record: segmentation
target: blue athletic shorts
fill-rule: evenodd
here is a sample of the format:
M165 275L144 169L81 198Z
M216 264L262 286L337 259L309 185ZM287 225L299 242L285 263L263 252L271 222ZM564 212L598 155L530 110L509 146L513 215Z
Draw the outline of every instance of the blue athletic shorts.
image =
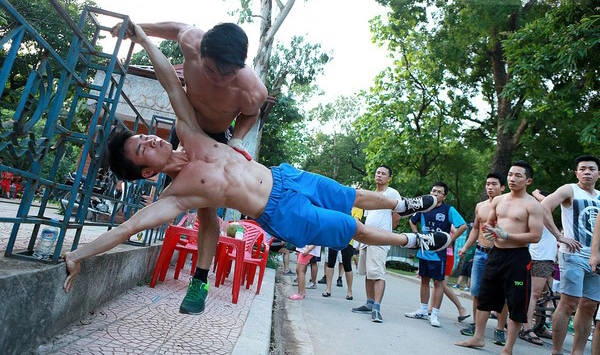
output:
M420 259L419 257L419 266L418 275L422 277L427 277L435 280L442 281L445 279L445 270L446 260L437 260L439 261Z
M317 245L329 247L340 250L346 247L355 234L357 226L355 219L350 215L356 196L356 190L323 176L299 170L288 164L283 164L271 168L273 179L273 187L264 212L256 221L269 233L278 237L299 247L307 245Z

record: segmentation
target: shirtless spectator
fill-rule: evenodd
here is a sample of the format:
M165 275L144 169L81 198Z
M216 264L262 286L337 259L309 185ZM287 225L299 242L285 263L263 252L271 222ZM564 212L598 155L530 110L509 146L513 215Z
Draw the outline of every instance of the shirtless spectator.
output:
M497 197L492 200L488 217L483 229L484 236L489 240L493 241L494 245L490 253L483 277L479 294L475 334L471 339L456 343L456 345L467 347L480 348L485 345L485 326L491 310L501 312L506 302L509 310L509 317L506 343L502 350L501 354L512 354L513 347L523 323L527 322L526 315L530 292L530 275L528 267L531 260L528 248L528 243L535 243L540 240L543 226L543 210L539 202L533 197L527 193L526 189L533 181L533 170L529 164L521 160L512 164L507 179L510 192Z
M476 320L479 293L483 275L489 254L494 245L493 241L486 239L483 232L483 227L487 220L493 199L501 195L505 188L506 182L505 177L497 173L489 173L486 178L485 188L488 199L477 204L475 208L475 215L473 227L465 244L458 252L461 258L474 243L476 247L471 274L471 282L470 291L473 298L473 319ZM506 339L505 328L508 310L506 305L498 315L497 325L494 331L494 343L498 345L505 345ZM475 323L471 323L466 327L461 330L461 334L469 336L473 335L475 331Z

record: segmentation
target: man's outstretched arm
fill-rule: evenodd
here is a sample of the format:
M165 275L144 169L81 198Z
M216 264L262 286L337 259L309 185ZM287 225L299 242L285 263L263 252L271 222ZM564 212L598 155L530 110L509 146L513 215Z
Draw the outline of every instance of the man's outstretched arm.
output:
M153 65L155 73L159 81L167 93L172 107L177 117L177 124L181 126L182 122L186 126L176 130L184 142L185 136L190 128L197 132L199 131L203 132L197 122L195 115L195 111L189 100L173 67L163 53L149 39L139 25L133 25L135 29L135 33L131 36L131 40L141 45L146 51Z
M170 196L159 200L137 212L128 220L116 227L102 234L92 242L83 245L71 252L65 253L65 258L68 274L63 287L67 293L71 290L76 277L79 273L81 260L94 256L107 251L124 242L132 235L144 230L152 228L172 220L185 210L178 207L177 198L173 196Z

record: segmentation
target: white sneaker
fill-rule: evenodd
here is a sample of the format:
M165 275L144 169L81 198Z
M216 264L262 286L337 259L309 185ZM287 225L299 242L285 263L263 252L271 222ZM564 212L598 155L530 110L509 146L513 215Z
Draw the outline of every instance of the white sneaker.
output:
M437 315L431 314L429 317L429 319L431 326L436 327L441 327L441 324Z
M315 283L311 282L310 281L306 287L308 289L316 289L317 287Z
M416 312L405 313L405 317L416 319L420 319L427 320L428 318L428 314L424 313L422 313L419 311L414 311Z

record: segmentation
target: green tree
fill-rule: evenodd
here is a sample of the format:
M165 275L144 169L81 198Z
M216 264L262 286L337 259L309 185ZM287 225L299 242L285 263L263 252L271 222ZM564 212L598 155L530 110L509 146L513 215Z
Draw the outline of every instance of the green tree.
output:
M396 58L396 65L380 75L369 98L369 110L357 126L363 138L378 137L368 145L368 162L380 160L387 153L402 163L398 167L407 169L401 178L415 187L453 170L449 162L469 162L463 158L454 161L458 148L478 152L476 161L485 167L476 171L497 171L504 174L513 160L525 157L540 171L535 182L556 184L563 179L573 157L585 150L596 150L598 74L598 32L597 10L592 1L529 1L475 2L463 0L449 2L431 1L382 1L380 3L390 8L389 19L376 18L372 22L372 30L377 41L388 48L391 56ZM463 176L464 181L479 181ZM426 118L420 125L416 118ZM389 151L395 145L397 151Z
M309 116L317 127L331 127L331 133L327 134L321 130L312 136L308 143L307 155L303 165L303 169L330 177L346 185L361 186L366 176L365 167L365 157L364 150L365 144L360 142L356 132L352 130L351 125L359 115L360 100L357 96L345 97L338 97L335 102L318 106L309 112Z
M305 157L307 139L304 124L305 118L299 106L303 102L317 91L313 84L317 77L322 74L325 64L331 60L330 56L322 50L320 44L313 44L305 42L304 38L295 36L288 45L278 44L270 58L271 62L265 84L271 94L275 96L277 101L264 124L260 144L260 155L259 160L266 165L276 165L282 162L287 162L299 164Z
M161 51L169 60L173 65L182 64L184 60L183 54L177 42L170 40L164 40L159 43L158 47ZM130 64L137 65L147 65L151 66L152 64L145 50L143 50L133 54L130 61Z

